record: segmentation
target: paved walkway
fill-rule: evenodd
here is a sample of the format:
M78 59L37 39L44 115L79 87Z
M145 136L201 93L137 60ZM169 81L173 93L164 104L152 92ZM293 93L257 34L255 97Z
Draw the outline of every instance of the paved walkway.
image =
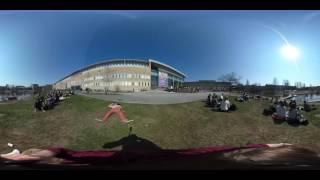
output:
M206 100L207 96L208 96L208 92L192 93L178 93L162 91L146 91L146 92L124 93L119 93L114 95L94 94L84 94L80 93L80 95L91 97L108 101L112 101L128 103L143 104L173 104L184 103L202 100Z

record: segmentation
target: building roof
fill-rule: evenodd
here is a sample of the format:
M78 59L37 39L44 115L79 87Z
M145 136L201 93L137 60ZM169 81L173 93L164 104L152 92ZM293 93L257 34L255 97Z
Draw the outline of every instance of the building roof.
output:
M149 59L149 62L161 65L168 68L173 70L176 71L176 72L184 77L187 77L187 75L176 69L171 66L168 65L152 59Z

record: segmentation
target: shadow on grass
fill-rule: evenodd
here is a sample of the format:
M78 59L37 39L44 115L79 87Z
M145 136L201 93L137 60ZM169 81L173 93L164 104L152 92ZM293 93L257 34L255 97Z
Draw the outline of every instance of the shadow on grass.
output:
M301 123L292 122L288 122L284 120L281 120L273 119L273 123L279 125L284 123L288 123L287 124L293 127L306 126L310 123L308 121Z
M285 121L286 120L281 120L273 119L273 123L279 125L284 123Z
M214 106L210 104L209 105L206 101L202 107L207 108L213 108Z
M120 151L127 152L137 151L150 152L155 152L163 150L158 146L152 142L148 140L137 136L138 135L133 134L129 134L129 136L125 137L113 142L107 143L103 145L103 148L112 148L120 146L122 146L122 150Z
M306 126L310 123L307 121L306 122L300 123L296 123L288 122L288 126L289 125L293 127Z

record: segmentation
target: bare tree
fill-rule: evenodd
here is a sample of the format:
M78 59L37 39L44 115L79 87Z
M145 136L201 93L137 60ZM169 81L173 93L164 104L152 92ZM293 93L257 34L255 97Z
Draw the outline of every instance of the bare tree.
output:
M290 84L289 80L283 80L283 85L286 86L290 86Z
M273 80L273 85L278 85L278 81L276 77L274 77Z
M250 84L248 78L246 81L246 86L249 86Z

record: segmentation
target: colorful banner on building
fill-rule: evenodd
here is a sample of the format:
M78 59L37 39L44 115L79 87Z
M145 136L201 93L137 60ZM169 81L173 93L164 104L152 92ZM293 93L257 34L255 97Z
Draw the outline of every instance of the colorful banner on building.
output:
M159 70L159 85L157 86L162 87L168 87L168 74L163 72L160 72Z

